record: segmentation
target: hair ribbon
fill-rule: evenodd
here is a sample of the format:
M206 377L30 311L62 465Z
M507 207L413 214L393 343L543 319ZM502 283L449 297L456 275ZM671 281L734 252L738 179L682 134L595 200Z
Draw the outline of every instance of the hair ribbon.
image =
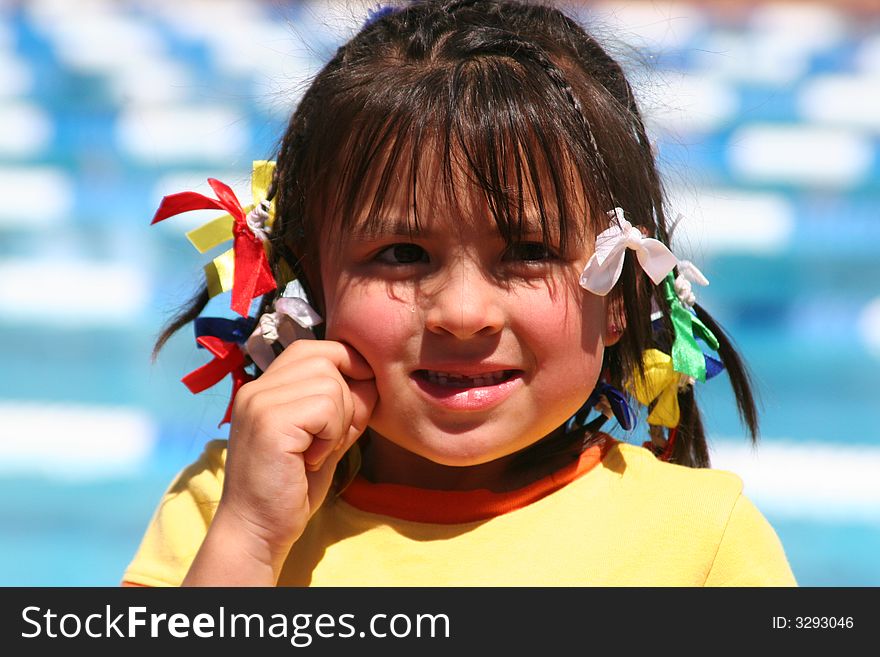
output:
M264 245L271 226L271 204L267 207L263 202L273 173L274 163L258 160L254 165L252 188L255 203L244 208L229 186L213 178L207 179L217 199L194 192L182 192L164 197L151 223L155 224L169 217L193 210L208 209L224 210L228 213L188 233L187 236L196 248L203 253L229 239L233 239L233 247L217 257L204 268L210 298L226 290L232 289L231 309L247 318L252 299L276 288L275 280L268 262Z
M254 329L244 346L244 350L261 370L265 371L276 356L271 344L277 342L283 349L298 339L314 339L313 327L323 322L323 318L314 310L307 300L305 290L299 281L294 279L287 284L281 297L274 301L274 312L268 312L261 315Z
M672 357L654 348L645 350L643 357L644 376L635 373L630 384L632 391L639 403L645 406L654 405L647 418L647 422L652 425L657 425L673 428L677 427L680 421L680 411L677 394L682 376L674 367Z
M696 337L701 338L713 351L717 351L720 345L718 339L704 323L695 315L693 311L684 305L676 292L673 274L669 273L664 282L664 294L669 310L669 314L675 336L672 346L671 355L675 371L679 372L700 381L705 381L707 377L707 369L706 356L696 342Z
M658 240L645 236L626 219L623 209L617 207L607 214L612 217L611 226L597 235L595 251L588 261L580 278L580 286L598 296L606 296L615 285L621 274L627 249L635 251L640 266L656 285L661 283L665 277L677 265L677 260L668 247Z
M202 335L197 338L197 342L212 353L214 359L185 376L181 381L194 393L198 393L216 384L228 374L232 375L233 385L228 405L224 416L219 425L230 422L233 402L238 391L241 386L252 379L245 369L245 354L236 342L228 342L212 335Z

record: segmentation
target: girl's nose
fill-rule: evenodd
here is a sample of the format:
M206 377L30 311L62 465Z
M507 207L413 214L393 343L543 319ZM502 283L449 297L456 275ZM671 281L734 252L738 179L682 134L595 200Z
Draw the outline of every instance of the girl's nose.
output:
M463 340L482 335L491 335L503 329L505 319L502 300L505 292L499 285L488 278L477 264L465 262L459 262L451 266L445 275L436 280L436 287L428 296L428 306L425 319L427 329L434 333L451 335Z

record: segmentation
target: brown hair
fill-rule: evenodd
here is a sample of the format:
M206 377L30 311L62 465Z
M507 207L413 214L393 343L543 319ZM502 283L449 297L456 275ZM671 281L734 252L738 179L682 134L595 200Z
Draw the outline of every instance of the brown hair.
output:
M631 224L668 244L663 191L653 152L631 88L620 66L581 26L554 7L508 0L417 0L377 14L337 53L315 78L293 114L279 148L273 189L276 218L272 239L272 264L281 290L291 271L301 280L318 312L323 312L318 245L327 220L344 229L361 209L368 208L366 222L375 221L400 180L406 181L414 207L413 224L419 223L416 188L423 147L429 141L441 155L443 187L449 199L456 199L455 169L464 166L472 183L483 192L501 235L514 242L522 229L524 187L532 188L546 243L551 233L558 235L561 250L570 242L573 227L594 234L608 226L607 210L622 206ZM620 280L610 295L610 305L620 309L626 327L619 342L605 351L604 366L608 382L621 389L642 367L642 352L654 346L669 353L673 333L661 287L652 285L629 253ZM754 441L757 434L757 416L746 370L726 335L702 307L693 309L720 341L719 355L731 381L741 417ZM670 461L707 468L709 457L702 423L692 389L680 392L681 421ZM583 445L584 435L557 433L522 452L521 463L528 464L548 453ZM166 328L156 343L157 352L168 337L198 315L208 301L204 290ZM572 212L576 199L585 199L595 226L584 226L584 217ZM660 331L651 326L652 300L664 312ZM262 306L267 309L274 295L265 296Z

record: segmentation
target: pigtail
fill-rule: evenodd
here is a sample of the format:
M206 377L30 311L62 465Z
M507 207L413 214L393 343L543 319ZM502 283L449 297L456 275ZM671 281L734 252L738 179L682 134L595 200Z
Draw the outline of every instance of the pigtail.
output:
M707 442L700 412L696 401L693 386L688 386L678 392L678 400L681 417L679 425L667 433L665 449L660 454L661 459L682 465L699 468L709 468L710 464Z
M642 445L651 450L659 459L691 467L710 467L710 459L705 431L696 398L694 380L680 373L676 393L679 420L676 426L652 424L649 417L649 440ZM744 363L721 326L699 304L692 304L693 315L717 341L716 352L721 365L727 372L735 397L740 418L754 444L758 441L758 416L749 376ZM652 346L664 354L672 353L672 347L676 337L666 299L660 294L658 285L655 304L663 309L662 316L654 321ZM627 387L633 389L632 382L636 377L645 376L643 372L634 374ZM652 402L649 406L649 412L655 408Z
M751 378L745 365L723 328L698 304L694 304L693 308L698 318L705 324L718 340L719 346L717 352L728 374L729 380L735 396L739 415L743 424L748 429L752 443L757 443L759 432L759 425L757 407L752 391Z
M648 282L628 254L624 272L615 290L617 304L622 306L628 325L619 343L606 351L606 371L612 384L624 387L636 377L645 377L642 355L651 344L668 353L674 340L674 332L664 297L659 286L654 289L654 304L644 292ZM591 37L578 28L569 17L560 18L569 29L573 46L591 75L612 95L629 117L640 152L652 214L648 230L662 242L668 245L670 237L664 214L663 186L656 164L654 151L645 129L635 96L621 66ZM693 385L684 384L677 393L680 418L678 426L667 429L649 424L650 441L644 443L661 459L692 467L710 467L706 436ZM705 309L694 303L692 312L718 340L717 354L728 374L740 417L753 443L758 441L758 415L748 373L742 360L724 331ZM654 325L646 320L651 306L663 309L662 316ZM633 215L636 219L641 207L640 199L633 198Z
M168 340L178 331L198 318L207 305L211 297L207 285L203 283L190 300L182 305L169 321L162 328L152 350L151 359L155 361ZM278 240L273 237L269 239L273 244L269 257L269 264L275 280L279 283L279 287L283 287L282 283L292 278L289 273L290 267L285 265L285 251L278 248ZM267 293L262 296L257 316L262 315L271 305L278 293L277 289ZM273 177L267 192L266 201L272 201L277 191L277 172Z
M210 298L207 286L203 284L201 287L189 301L179 308L178 312L172 318L162 329L154 345L151 356L154 362L157 358L159 353L166 343L177 331L196 319L201 313L207 305Z

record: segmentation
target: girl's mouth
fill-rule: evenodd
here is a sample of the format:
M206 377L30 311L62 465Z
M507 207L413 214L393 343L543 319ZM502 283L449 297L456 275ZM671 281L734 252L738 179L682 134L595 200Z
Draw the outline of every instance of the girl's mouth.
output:
M450 411L461 412L485 411L501 403L523 384L523 371L514 369L497 370L470 375L423 369L412 372L412 379L423 397L433 404Z
M449 372L445 372L429 370L417 370L414 374L432 384L457 389L466 389L497 385L510 379L519 371L516 370L502 370L482 373L471 376Z

